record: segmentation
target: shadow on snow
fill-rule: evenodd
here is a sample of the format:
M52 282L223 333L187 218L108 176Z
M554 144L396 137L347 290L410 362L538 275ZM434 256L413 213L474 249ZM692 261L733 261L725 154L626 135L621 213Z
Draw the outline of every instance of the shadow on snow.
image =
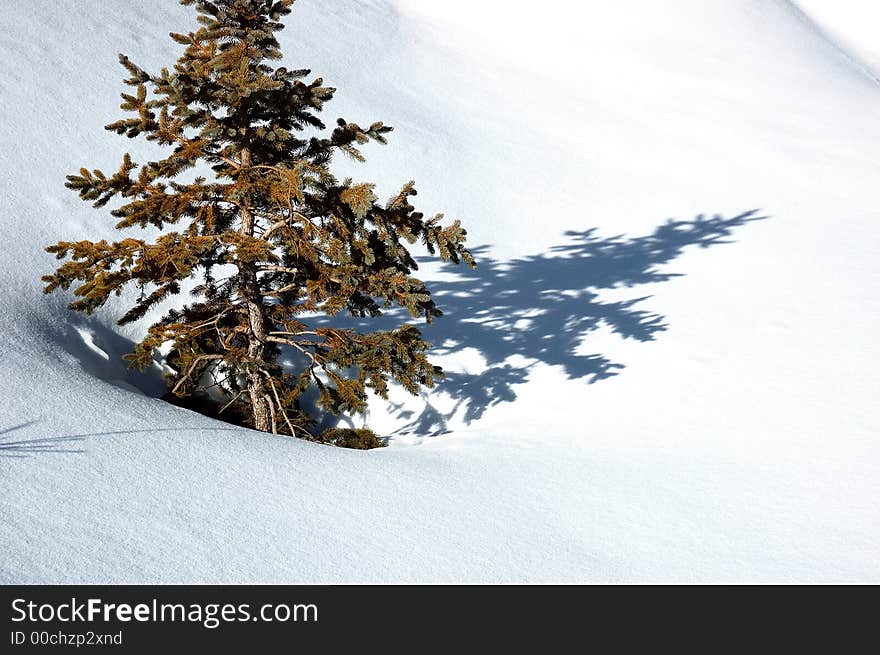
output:
M205 431L218 431L241 432L244 428L202 427L179 427L125 430L96 432L52 437L10 440L7 435L41 422L37 420L32 420L4 429L0 429L0 458L25 458L37 454L81 454L89 451L73 447L91 437L136 434L152 434L164 432Z
M504 262L487 256L487 247L475 248L476 270L444 264L440 269L450 281L434 281L427 284L444 315L422 331L434 345L433 355L453 355L469 348L478 351L484 361L478 372L449 371L437 389L450 395L455 403L450 411L439 411L425 395L423 408L417 413L394 404L398 416L409 421L399 433L443 434L451 417L461 411L465 424L479 419L490 406L516 400L515 385L526 382L530 367L539 362L561 367L569 377L592 383L618 374L625 367L601 353L590 353L588 335L602 327L626 339L650 341L667 328L664 316L641 306L648 296L610 302L599 297L603 291L668 281L679 274L660 269L691 246L705 248L730 242L734 229L762 218L753 210L731 218L699 216L691 221L668 221L646 236L599 238L596 229L565 233L571 242L551 248L547 253Z

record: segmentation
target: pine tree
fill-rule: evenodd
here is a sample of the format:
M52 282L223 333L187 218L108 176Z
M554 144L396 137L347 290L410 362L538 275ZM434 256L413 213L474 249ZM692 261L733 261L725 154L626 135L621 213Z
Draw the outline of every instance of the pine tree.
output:
M416 326L407 323L393 330L366 332L309 324L309 317L346 313L359 318L376 317L396 305L429 322L441 314L424 283L412 275L418 265L406 245L419 243L444 260L474 265L459 221L444 226L441 215L427 218L409 202L416 193L412 181L385 204L379 204L372 184L338 180L330 171L331 159L339 152L362 162L361 146L372 140L384 144L391 128L378 121L365 128L339 118L331 133L317 116L335 92L318 78L306 83L311 71L271 65L282 57L276 35L295 0L179 0L197 9L199 28L187 34L170 34L185 50L173 67L151 75L120 54L132 92L122 95L129 116L105 127L129 138L141 136L172 151L163 159L138 166L127 153L114 175L83 168L65 184L98 208L117 198L117 229L158 227L162 234L152 242L130 236L119 241L62 241L46 249L66 262L44 279L46 293L74 286L73 310L91 313L130 284L140 291L135 303L118 321L122 325L142 318L157 304L186 291L194 296L152 325L129 359L132 366L147 367L160 347L168 343L169 389L180 398L219 388L224 406L237 408L255 429L310 438L315 416L302 400L307 389L318 388L318 411L363 413L369 390L386 399L390 380L414 394L443 375L425 356L429 346ZM282 367L279 356L285 351L299 365ZM175 180L189 170L191 181Z

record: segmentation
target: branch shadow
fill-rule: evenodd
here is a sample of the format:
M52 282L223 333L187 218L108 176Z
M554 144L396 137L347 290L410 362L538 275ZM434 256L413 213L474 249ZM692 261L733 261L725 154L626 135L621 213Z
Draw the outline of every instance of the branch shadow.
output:
M552 248L546 253L505 262L489 257L485 246L474 250L478 268L471 270L447 264L440 267L444 280L427 284L445 316L423 329L426 339L434 344L433 354L445 357L463 353L467 349L476 349L484 363L475 371L450 370L437 389L453 398L452 410L440 411L425 394L421 411L394 404L392 410L407 423L396 431L400 434L438 435L449 431L449 420L458 412L466 425L481 418L489 407L516 400L515 386L527 381L530 369L538 362L561 367L568 377L592 383L618 375L625 366L600 352L590 352L589 335L602 327L623 338L644 342L651 341L667 328L664 315L641 306L650 296L640 295L621 301L603 300L602 292L667 281L681 275L660 268L676 259L688 247L708 248L731 242L734 229L764 218L754 209L731 218L698 216L690 221L669 220L649 234L637 237L616 236L600 239L596 229L566 232L569 242Z
M92 437L135 434L153 434L163 432L201 431L219 431L240 432L245 428L221 427L193 427L155 428L82 433L80 434L11 441L5 435L38 423L36 419L0 430L0 458L26 458L36 454L81 454L89 452L84 449L68 447Z
M18 440L13 441L6 435L25 428L38 422L32 420L4 429L0 430L0 458L25 458L37 453L45 454L52 453L84 453L84 450L63 447L84 440L86 435L81 435Z

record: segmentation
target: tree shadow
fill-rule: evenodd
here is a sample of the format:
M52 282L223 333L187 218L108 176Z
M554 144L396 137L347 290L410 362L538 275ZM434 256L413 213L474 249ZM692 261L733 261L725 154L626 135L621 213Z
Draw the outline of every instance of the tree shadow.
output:
M631 238L621 235L600 239L596 229L566 232L571 242L551 248L547 253L506 262L488 257L486 247L474 249L478 268L470 271L453 265L441 265L444 280L427 284L445 316L423 329L426 339L434 344L433 355L450 356L473 348L484 362L475 372L449 371L437 388L453 399L452 410L440 411L425 395L422 410L407 409L404 405L391 406L398 417L409 422L396 432L436 435L447 432L450 419L458 412L466 425L480 418L490 406L516 400L515 385L527 382L530 367L539 362L561 367L568 377L593 383L619 374L624 366L602 353L590 352L589 335L602 327L623 338L645 342L653 340L668 327L662 314L641 307L648 295L615 301L602 300L603 291L668 281L681 275L661 269L691 246L705 248L730 242L733 229L764 218L754 209L731 218L699 216L690 221L667 221L648 235Z
M77 317L64 327L64 333L57 336L56 341L77 360L84 370L91 376L123 389L156 398L161 397L167 390L161 364L155 358L152 366L144 371L130 368L124 356L135 352L135 342L119 334L109 327L90 317Z

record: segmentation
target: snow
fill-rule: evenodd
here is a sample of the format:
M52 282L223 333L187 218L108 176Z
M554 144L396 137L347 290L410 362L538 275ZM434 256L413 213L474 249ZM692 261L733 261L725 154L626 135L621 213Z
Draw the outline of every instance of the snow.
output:
M880 19L880 6L867 0L836 0L832 3L828 0L798 0L795 4L806 12L805 19L812 22L816 29L829 35L835 42L839 43L842 53L853 61L854 65L863 67L866 73L880 80L880 46L877 42L875 27Z
M122 70L114 60L120 50L150 70L170 63L178 50L166 34L193 24L191 11L170 0L129 2L112 10L97 0L33 0L4 6L8 29L0 35L0 124L3 251L0 362L0 583L301 582L880 582L880 409L878 398L879 258L880 91L876 46L866 34L877 8L855 0L697 0L535 3L474 1L299 0L281 37L288 61L312 68L340 91L326 113L363 123L379 119L396 127L389 146L368 148L366 166L340 162L340 172L378 182L382 196L416 178L420 207L463 219L480 256L477 273L434 266L424 268L448 314L428 331L451 381L425 398L373 403L367 423L392 438L389 448L366 452L347 451L238 429L161 402L160 365L146 377L127 372L119 360L147 323L119 329L113 324L123 300L90 318L68 313L62 295L42 296L39 279L55 262L41 248L57 239L113 237L112 220L63 188L64 175L84 165L114 169L126 148L143 159L150 149L100 129L117 116Z

